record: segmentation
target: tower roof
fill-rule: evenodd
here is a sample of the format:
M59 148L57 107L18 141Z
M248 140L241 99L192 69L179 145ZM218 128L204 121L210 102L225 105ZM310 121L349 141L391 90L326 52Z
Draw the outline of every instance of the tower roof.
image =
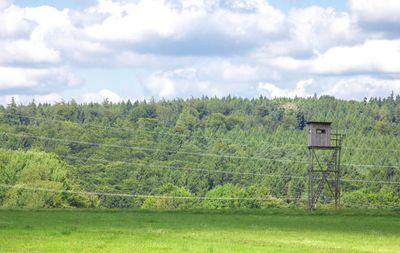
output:
M316 124L327 125L331 125L332 123L333 122L329 122L315 121L309 121L305 123L308 124Z

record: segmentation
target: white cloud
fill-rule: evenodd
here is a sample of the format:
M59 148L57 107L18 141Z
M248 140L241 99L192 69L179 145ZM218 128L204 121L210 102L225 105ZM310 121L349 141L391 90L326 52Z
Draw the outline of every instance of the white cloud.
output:
M197 70L193 68L187 68L185 69L177 69L172 71L160 72L155 73L145 76L141 78L141 82L149 93L153 96L160 98L175 98L181 96L193 96L199 93L207 93L212 87L208 82L199 80Z
M47 63L51 64L60 62L61 58L58 51L48 48L42 43L33 41L25 40L16 40L12 41L0 41L0 64L12 64L10 65L19 64L42 64Z
M137 3L123 3L106 0L100 0L97 6L90 9L91 12L96 13L107 14L110 16L101 23L89 26L85 28L85 32L91 38L102 41L104 40L115 41L134 41L141 40L147 34L157 34L161 36L170 36L175 32L175 27L185 23L186 20L179 20L179 14L173 11L161 1L140 1Z
M170 2L161 0L149 1L138 1L130 2L120 1L100 0L97 5L87 10L89 16L97 14L108 15L102 22L82 27L82 33L88 36L91 40L122 45L129 47L134 51L151 53L180 55L201 54L226 54L239 53L255 46L267 37L283 31L284 15L278 10L273 8L265 1L238 1L223 5L224 1L201 1ZM246 11L251 7L253 8L251 12Z
M29 95L13 94L0 96L0 104L5 105L9 104L14 97L14 101L18 104L28 104L34 100L36 104L37 103L48 103L52 104L66 100L61 94L57 93L47 93L49 94L35 95ZM86 93L74 100L85 103L96 102L100 103L107 99L109 101L114 103L123 101L124 99L114 92L107 89L103 89L97 92Z
M4 9L10 6L8 5L11 5L11 1L9 0L1 0L0 3L0 10Z
M78 86L81 82L78 78L69 72L65 69L59 68L50 68L46 69L28 68L0 67L0 92L5 93L16 93L17 91L21 94L26 94L34 92L41 93L48 92L52 90L57 90L62 89L66 87L74 87Z
M398 25L400 21L400 1L396 0L386 0L382 2L374 0L350 0L350 6L351 10L358 22L364 23L368 27L378 29L386 29L384 28L391 24L395 26L390 28L396 28L398 31Z
M114 103L123 101L124 99L114 92L107 89L103 89L98 92L94 93L87 93L82 96L82 98L78 98L78 100L82 100L81 101L86 103L95 102L102 102L107 99L109 101Z
M2 53L3 63L15 62L25 64L46 64L71 60L76 63L93 63L105 65L113 65L112 61L116 61L128 53L153 61L154 56L169 55L173 56L198 55L208 56L215 55L241 54L255 47L264 40L277 35L282 32L285 17L279 10L272 7L265 1L261 0L212 1L206 0L180 2L165 0L143 1L121 1L99 0L97 4L87 9L81 11L65 9L61 10L48 6L42 6L30 8L23 8L13 5L0 10L0 41L5 46ZM19 38L18 44L25 44L24 48L14 44L15 38ZM1 39L2 33L5 40ZM7 54L6 50L12 52Z
M40 6L33 8L25 8L25 19L29 20L33 22L37 23L37 25L30 35L30 39L37 41L42 41L51 38L51 36L58 34L61 30L63 32L67 32L73 27L70 19L68 14L70 10L66 9L61 11L53 7L47 6Z
M296 42L296 47L307 49L311 52L316 51L322 52L333 45L337 45L338 43L345 44L352 43L358 39L357 29L353 26L350 15L345 12L338 12L332 8L322 8L315 6L305 8L291 10L288 17L289 31L292 40Z
M263 60L262 58L280 57L308 58L317 53L322 53L333 46L342 45L351 45L359 43L363 41L365 36L353 21L350 14L345 12L339 12L332 8L323 8L315 6L298 9L292 9L287 16L285 22L286 28L282 33L282 38L272 41L266 41L263 46L254 51L252 57Z
M141 77L140 82L151 96L158 98L164 98L168 99L196 97L204 95L221 97L229 94L237 96L253 96L257 94L257 75L253 76L252 73L257 73L258 70L246 65L236 65L226 62L219 65L216 61L206 65L206 66L177 69L168 71L152 73ZM244 76L240 77L242 73Z
M53 33L64 29L70 25L65 11L61 12L52 7L22 8L11 4L8 8L0 10L0 64L5 65L21 65L50 64L59 63L62 59L59 51L51 47L49 41Z
M271 6L264 0L189 0L185 1L167 0L98 0L96 4L84 10L59 9L47 6L23 8L4 0L0 1L0 92L4 94L46 94L67 89L79 83L74 75L68 72L66 66L76 69L84 68L89 65L101 68L129 66L135 74L142 73L139 80L149 96L169 98L197 96L223 96L229 94L248 97L257 96L258 92L268 93L272 96L309 96L321 78L350 81L361 90L364 83L384 84L382 80L361 80L359 75L386 74L400 74L400 40L395 39L400 14L398 1L391 0L378 4L373 0L350 0L351 12L340 12L332 8L310 7L292 10L286 15ZM82 101L102 101L105 97L114 102L123 99L117 94L106 89L81 96ZM396 28L391 34L377 32L375 28L381 26L390 29L391 25ZM282 88L281 84L289 83L293 80L302 80L293 89ZM334 90L339 81L321 87L338 95L339 90ZM92 83L91 90L97 90ZM374 31L367 30L373 26Z
M37 93L38 99L47 98L42 94L47 94L69 88L76 87L81 84L81 80L71 73L67 68L62 66L63 59L59 51L50 45L50 38L57 32L71 27L68 18L67 11L59 11L55 8L51 7L22 8L12 4L3 4L0 9L0 93L3 97L12 94L16 97L20 97L22 102L34 97Z
M29 20L25 19L26 14L24 9L16 6L7 4L7 1L3 2L0 0L0 38L15 38L28 37L31 31L32 31L36 24Z
M278 88L280 87L271 83L264 83L260 82L258 85L258 89L259 93L260 93L271 98L278 97L288 97L293 98L297 96L298 97L307 97L311 96L314 92L309 90L310 87L313 83L313 79L309 79L305 80L302 80L298 81L293 89L285 88Z
M262 79L271 74L271 72L259 66L244 62L237 62L221 59L213 59L207 61L197 68L199 77L200 75L202 79L214 80L217 81L235 83L242 82L257 81Z
M186 68L181 68L165 71L159 71L148 74L143 74L139 79L141 83L150 95L159 98L172 98L198 96L204 95L221 97L229 94L239 96L252 96L257 95L257 83L263 80L277 80L281 77L273 71L261 67L243 63L238 63L220 59L211 59Z
M12 95L0 96L0 104L2 105L6 105L11 103L12 98L14 98L14 101L18 104L28 104L33 101L35 101L35 103L48 103L53 104L62 101L63 99L61 95L56 93L49 93L51 94L39 95L22 95L18 94Z
M313 64L312 68L318 73L348 73L367 72L400 73L400 40L374 40L372 41L366 41L364 44L351 47L335 47L330 49L325 53L317 58Z
M322 78L316 81L312 79L302 80L298 81L294 88L281 88L277 85L270 83L259 83L258 87L259 93L260 93L271 98L278 97L309 97L316 93L323 95L329 95L344 99L351 99L360 100L366 97L387 97L392 91L396 94L400 94L400 79L381 79L366 75L368 76L357 75L352 77L326 78Z
M331 88L326 91L326 94L345 99L361 99L365 97L387 97L392 91L396 94L400 94L400 80L398 79L388 80L375 78L370 76L357 76L349 78L344 78L334 83Z
M282 57L271 60L271 64L282 69L289 70L303 71L308 73L323 74L348 74L371 73L400 73L400 40L369 40L362 44L348 47L346 46L342 46L332 47L324 53L318 55L312 59L308 60L299 60L289 57Z

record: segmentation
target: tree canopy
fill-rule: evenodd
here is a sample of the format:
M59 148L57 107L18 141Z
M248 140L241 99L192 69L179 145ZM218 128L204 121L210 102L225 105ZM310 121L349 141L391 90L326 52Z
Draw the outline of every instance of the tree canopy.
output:
M189 208L196 207L219 208L262 208L276 206L302 205L307 194L307 155L305 122L310 120L321 121L332 121L334 130L346 134L342 155L342 176L343 206L362 207L400 206L400 96L391 95L387 98L372 98L361 101L347 101L328 96L305 98L265 98L249 99L232 97L214 98L207 97L168 101L144 101L113 103L106 101L99 103L79 104L73 101L54 104L40 104L18 105L14 103L0 109L0 174L0 204L4 206L39 207L98 207ZM321 203L329 205L332 199L324 198ZM54 191L40 191L40 189L51 189ZM219 198L214 201L206 198Z

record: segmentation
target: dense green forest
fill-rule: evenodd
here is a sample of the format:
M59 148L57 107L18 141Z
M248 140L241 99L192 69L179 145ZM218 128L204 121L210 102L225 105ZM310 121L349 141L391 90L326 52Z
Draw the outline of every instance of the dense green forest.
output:
M113 103L106 101L102 103L79 104L73 101L54 104L40 104L18 105L14 102L0 109L0 206L13 207L96 207L191 208L256 208L304 206L307 195L307 175L308 159L305 124L309 120L332 121L334 130L345 134L342 152L342 206L347 207L367 207L371 208L400 207L400 96L391 95L386 98L372 98L361 101L347 101L328 96L289 99L285 98L270 99L263 97L249 99L232 97L214 98L207 97L168 101L144 101ZM328 207L333 203L327 191L321 198L321 205Z

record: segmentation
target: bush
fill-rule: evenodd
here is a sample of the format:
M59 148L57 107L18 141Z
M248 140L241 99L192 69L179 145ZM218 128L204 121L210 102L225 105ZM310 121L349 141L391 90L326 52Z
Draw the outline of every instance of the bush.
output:
M389 189L387 187L383 187L380 191L376 193L372 192L368 189L364 188L350 192L344 193L342 199L342 207L370 208L391 207L400 207L400 198Z
M238 208L242 206L240 198L245 198L246 194L244 190L232 184L228 183L229 184L219 185L213 189L207 192L206 196L206 200L204 202L204 206L207 208L215 208L219 209L232 208Z
M7 207L51 208L74 207L94 207L98 206L98 202L97 197L82 193L79 186L73 179L70 174L73 168L64 162L59 160L55 155L47 153L35 151L27 151L29 152L0 150L0 159L3 163L0 167L0 183L6 186L0 192L0 205Z
M169 184L161 189L161 194L157 197L146 197L141 207L142 208L172 209L184 209L196 207L198 203L195 199L192 199L193 195L189 191L182 187L177 187L171 184Z

